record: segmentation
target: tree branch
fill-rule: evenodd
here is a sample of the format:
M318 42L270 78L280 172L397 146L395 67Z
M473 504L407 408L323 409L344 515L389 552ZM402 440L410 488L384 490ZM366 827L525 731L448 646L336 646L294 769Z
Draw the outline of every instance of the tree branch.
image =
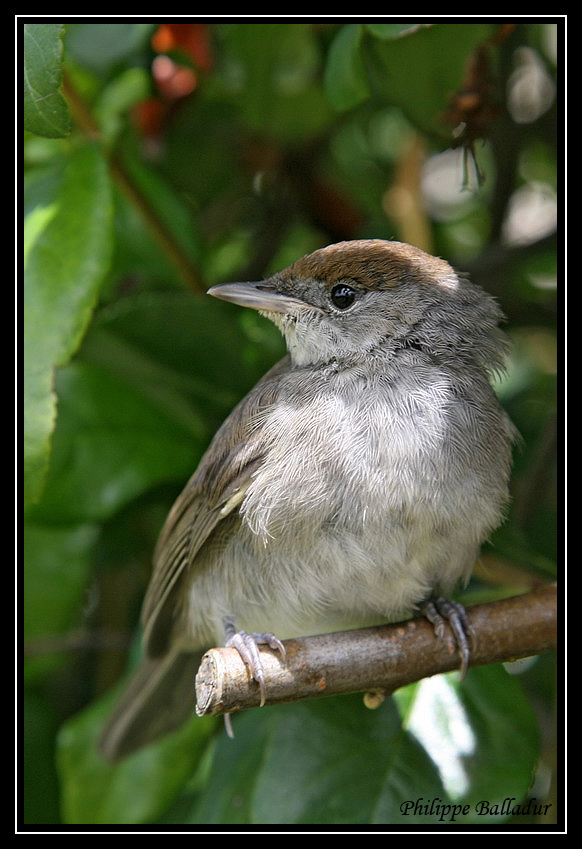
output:
M425 619L414 619L402 623L284 641L286 659L266 648L261 650L267 694L266 704L275 704L337 694L384 691L389 694L403 686L426 677L459 668L459 659L454 645L436 639L432 626ZM546 586L524 595L472 607L467 610L473 631L471 666L507 661L538 654L556 647L557 595L555 586ZM197 715L219 715L258 706L260 702L259 686L250 677L238 652L232 648L214 648L204 655L196 680Z
M141 215L145 225L162 251L168 258L186 286L197 295L206 291L199 272L162 218L133 178L119 151L107 151L103 146L103 152L107 159L111 175L131 203ZM89 139L100 142L101 134L88 106L73 84L69 74L65 70L63 76L63 90L75 121L80 129Z

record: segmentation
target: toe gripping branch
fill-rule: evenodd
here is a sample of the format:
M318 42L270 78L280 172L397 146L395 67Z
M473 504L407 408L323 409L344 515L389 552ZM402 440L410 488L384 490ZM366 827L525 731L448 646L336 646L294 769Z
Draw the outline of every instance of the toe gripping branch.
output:
M225 620L225 635L226 639L225 646L235 648L238 652L252 677L259 686L261 697L260 706L264 705L266 698L266 690L263 666L258 649L258 645L266 644L273 650L278 651L284 659L286 653L285 648L279 639L271 633L248 633L244 631L236 631L232 620Z
M471 649L470 642L473 635L473 630L465 609L459 602L440 597L429 600L422 605L421 610L426 619L432 624L437 638L447 642L447 633L446 624L448 623L453 634L454 642L460 655L461 663L460 668L462 680L467 673L471 656Z

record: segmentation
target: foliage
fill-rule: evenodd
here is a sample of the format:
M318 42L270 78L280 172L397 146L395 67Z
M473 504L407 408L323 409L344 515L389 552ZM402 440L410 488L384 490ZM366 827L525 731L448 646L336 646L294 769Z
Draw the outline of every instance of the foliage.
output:
M262 277L321 245L348 238L393 238L413 242L464 269L500 299L515 346L508 371L496 388L525 440L516 460L512 515L484 551L484 559L464 597L470 601L513 594L555 574L555 499L556 63L553 39L560 23L207 23L24 24L24 440L24 823L353 824L452 824L444 817L419 813L404 818L400 804L411 799L469 802L473 811L455 824L507 821L507 813L475 815L474 802L547 796L543 778L552 760L551 736L553 659L541 657L510 673L502 668L473 669L461 686L454 674L410 687L372 713L355 696L250 712L235 719L235 742L226 739L220 723L199 720L114 767L102 762L93 745L118 681L138 655L137 621L157 530L223 417L283 351L279 335L261 317L202 296L208 284Z

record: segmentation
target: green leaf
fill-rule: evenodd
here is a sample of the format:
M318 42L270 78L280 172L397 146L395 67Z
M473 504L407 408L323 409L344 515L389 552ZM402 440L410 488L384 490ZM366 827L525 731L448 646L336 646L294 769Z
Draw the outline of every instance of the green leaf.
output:
M367 711L360 696L349 696L248 712L233 718L235 740L221 738L217 746L209 782L195 820L203 823L328 824L398 823L405 825L415 822L414 816L403 816L399 806L411 797L444 794L435 768L420 746L402 727L393 704L387 700L378 711Z
M109 180L105 163L96 147L85 145L75 150L60 181L48 181L44 199L36 193L34 206L28 210L25 220L24 309L24 433L25 502L35 501L40 497L49 459L50 441L56 418L56 400L53 388L55 367L65 364L77 348L88 325L108 266L111 247L111 226L112 210Z
M147 49L147 44L156 25L149 23L91 23L67 24L66 41L67 53L76 59L81 65L93 69L99 73L104 73L113 65L127 59L140 50Z
M176 424L160 404L153 403L142 393L101 366L76 362L58 371L56 386L59 398L59 419L53 441L53 452L42 500L27 511L36 521L73 523L105 520L152 486L182 477L184 481L194 468L202 440L184 427L184 421ZM198 421L190 412L195 427Z
M373 89L384 101L400 107L411 122L422 131L450 140L452 128L441 122L441 115L447 109L449 96L462 88L468 59L476 46L491 37L491 24L463 24L453 23L423 27L400 38L377 38L367 29L362 49Z
M321 61L317 43L311 26L304 24L241 24L225 27L221 34L224 39L224 66L222 78L223 94L237 104L247 125L269 135L293 141L305 138L320 132L328 117L329 112L318 78Z
M246 353L251 346L241 326L242 311L209 297L197 297L183 293L151 293L126 298L101 313L95 320L74 362L57 371L56 387L59 400L59 419L53 440L52 459L42 500L28 511L39 522L75 523L108 519L128 503L152 487L167 482L185 483L195 468L204 447L230 410L272 363L273 355L267 352L248 365Z
M26 657L25 676L27 680L35 679L60 662L60 657L57 653L48 651L52 638L79 624L78 618L86 589L90 566L92 549L98 534L97 526L88 524L69 527L53 527L28 521L24 526L23 565L23 632L28 648L32 650L32 657ZM33 648L38 640L40 644Z
M487 816L479 811L477 804L486 798L490 806L501 805L505 797L521 800L526 796L539 754L539 737L535 713L524 695L518 679L508 674L501 665L493 665L470 670L465 680L459 684L457 673L435 676L400 690L394 696L403 717L405 726L418 740L437 765L446 791L455 803L469 806L469 811L458 820L465 823L504 820L506 816Z
M104 761L96 747L103 723L112 707L112 698L108 696L72 718L62 727L57 742L57 765L61 783L63 820L69 824L134 824L154 822L169 806L195 771L216 723L213 718L194 718L177 731L113 765Z
M418 30L420 26L428 26L425 24L408 24L404 23L398 24L390 24L366 23L365 26L368 31L379 38L388 40L402 37L413 33Z
M341 27L330 48L324 76L324 86L329 102L336 111L344 111L357 105L369 96L370 90L366 70L361 51L363 30L361 24L347 24Z
M218 740L213 759L209 779L198 802L187 821L194 823L219 824L248 824L253 822L252 809L252 799L254 786L266 751L267 742L274 718L262 712L252 711L233 718L234 730L234 739L229 738L224 731Z
M538 735L535 715L523 695L519 683L498 666L471 670L466 681L459 685L456 674L435 677L401 691L375 711L365 710L360 696L341 697L247 712L233 718L235 740L220 739L216 749L210 779L192 821L216 824L308 824L390 824L471 823L504 819L498 815L483 816L476 804L485 798L492 804L501 804L506 797L525 798L538 755ZM442 805L468 806L463 814ZM396 702L403 713L403 725L396 712ZM438 804L430 810L432 799Z
M134 278L148 280L152 278L163 281L166 287L173 281L183 288L184 282L171 259L153 235L151 226L146 226L143 214L135 203L129 201L123 192L117 192L116 197L116 219L115 224L116 238L113 265L117 280L126 274ZM193 270L197 268L200 260L201 246L199 233L191 206L167 179L149 164L143 161L127 145L122 154L124 169L161 225L166 229Z
M519 802L525 798L533 778L540 751L540 737L537 718L531 703L525 695L518 675L511 675L499 664L470 670L465 682L459 686L459 693L465 706L477 743L474 751L467 759L467 771L470 778L470 787L463 800L471 804L472 822L483 822L484 816L479 814L475 807L479 801L486 799L491 807L502 804L505 798L514 798ZM491 814L490 821L498 821L504 817Z
M221 420L284 351L279 333L267 319L207 296L195 296L182 292L155 292L126 298L97 316L80 354L86 360L106 365L127 380L133 380L143 393L147 384L154 381L168 389L172 387L194 402L203 415L202 402L213 405L212 418L206 419L213 426ZM252 321L249 327L249 318L256 319L260 332ZM124 353L118 348L124 345Z
M68 135L70 131L70 118L67 104L61 92L62 76L62 63L64 24L25 24L23 44L24 66L24 129L37 135L52 138L60 138Z
M150 91L151 81L148 73L145 68L138 68L132 67L120 73L103 89L93 110L93 114L100 129L101 138L108 146L112 146L126 124L126 117L129 110L137 103L147 98Z
M22 713L21 762L22 787L27 789L22 794L22 821L29 826L36 824L43 826L61 823L59 808L59 790L54 759L54 743L58 722L56 713L45 693L39 695L34 688L21 688L20 692Z

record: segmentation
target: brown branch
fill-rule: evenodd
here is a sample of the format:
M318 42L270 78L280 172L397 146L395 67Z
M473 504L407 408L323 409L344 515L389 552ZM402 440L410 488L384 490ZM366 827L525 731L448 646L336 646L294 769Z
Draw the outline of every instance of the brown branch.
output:
M147 198L129 173L120 155L114 152L109 159L110 171L113 177L131 203L138 209L146 226L157 242L161 250L168 258L178 273L184 284L193 292L197 294L203 294L206 290L201 280L199 273L174 237L171 231L162 220Z
M147 228L177 271L181 279L190 290L198 294L204 293L205 289L198 271L170 230L130 174L119 152L107 152L104 147L103 154L107 157L111 174L132 205L139 211ZM101 141L101 134L88 106L73 84L69 74L64 70L63 77L63 90L76 123L83 133L91 140Z
M267 649L261 650L267 694L266 704L283 703L329 695L357 692L392 692L405 685L426 677L459 668L459 660L454 646L436 638L432 627L425 619L415 619L397 624L284 641L287 658ZM557 598L555 586L545 586L531 593L469 608L468 613L473 630L471 667L506 661L539 654L556 647ZM196 680L197 715L219 715L258 706L260 702L259 686L250 677L237 651L232 648L214 648L204 655Z

